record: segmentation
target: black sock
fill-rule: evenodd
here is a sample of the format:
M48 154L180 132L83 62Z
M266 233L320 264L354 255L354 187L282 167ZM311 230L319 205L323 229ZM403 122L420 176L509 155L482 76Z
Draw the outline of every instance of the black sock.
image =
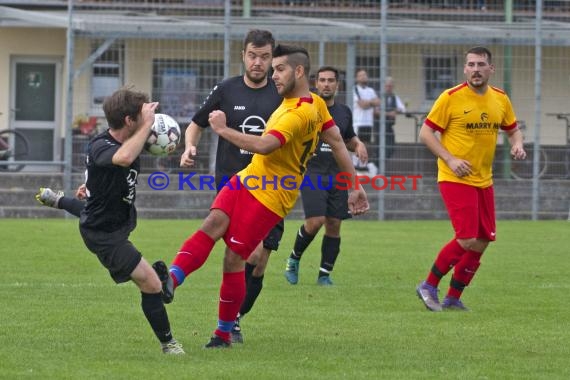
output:
M264 276L258 277L251 275L249 279L246 284L246 295L242 304L240 308L239 315L242 316L249 312L253 306L262 289L263 285L263 280Z
M325 276L329 276L332 271L334 267L335 262L340 252L340 244L341 238L331 237L325 235L322 240L321 253L321 261L320 266L319 277Z
M307 233L303 224L298 231L295 242L293 250L291 253L290 258L299 260L306 249L314 239L315 235L311 235Z
M64 196L59 199L58 204L58 208L66 211L72 215L79 217L81 212L85 206L85 201L80 200L76 198L68 197Z
M253 271L257 265L249 264L251 263L246 262L245 265L245 275L246 287L249 282L252 276Z
M142 309L150 325L160 342L165 343L173 339L170 329L170 325L167 313L163 303L161 293L151 294L141 292L141 303Z

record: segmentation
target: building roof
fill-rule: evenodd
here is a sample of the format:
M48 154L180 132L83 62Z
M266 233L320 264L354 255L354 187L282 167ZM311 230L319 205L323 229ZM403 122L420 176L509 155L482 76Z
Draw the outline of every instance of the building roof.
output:
M199 2L188 8L188 4L160 4L160 8L156 8L156 4L138 5L119 1L104 4L86 1L80 3L72 12L72 24L75 34L99 38L192 39L203 39L222 38L227 29L233 38L240 39L254 24L256 28L271 30L280 40L339 42L355 41L366 42L380 42L381 26L379 7L370 8L370 12L351 12L346 9L331 10L329 6L321 10L312 8L308 11L288 12L282 7L259 7L247 17L243 17L241 8L232 8L231 27L226 27L223 4L213 7L211 3L201 8ZM384 30L387 43L412 44L491 44L534 45L537 32L534 18L519 14L513 23L498 22L498 16L493 14L463 13L473 17L466 19L448 11L436 22L433 16L427 17L422 9L414 11L391 9ZM49 27L66 29L69 24L66 1L26 1L27 6L23 7L21 1L0 1L0 27ZM570 23L553 17L541 21L542 46L570 46Z

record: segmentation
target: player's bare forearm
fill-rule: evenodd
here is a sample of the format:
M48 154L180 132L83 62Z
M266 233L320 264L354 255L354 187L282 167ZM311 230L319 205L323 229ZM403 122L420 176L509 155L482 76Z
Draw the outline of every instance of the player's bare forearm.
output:
M149 136L152 125L152 122L148 127L146 126L139 128L135 134L125 141L113 156L112 160L113 164L119 166L126 167L130 166L141 153L144 147L144 145Z
M349 141L345 143L348 150L355 153L359 160L364 163L367 163L368 159L368 154L367 149L364 143L362 143L358 137L354 135L354 137L349 140Z
M182 167L192 167L194 164L194 158L197 153L197 146L200 140L202 133L202 129L199 125L192 121L187 128L185 134L185 149L182 155L181 154L180 165Z
M349 211L353 215L359 215L364 213L369 210L369 204L366 193L362 185L358 184L357 176L348 151L342 141L339 134L339 139L331 139L332 141L323 140L330 145L333 154L341 172L351 174L345 178L350 179L351 183L350 187L352 190L349 195L348 202Z
M348 150L354 153L359 143L362 143L356 135L349 140L345 142L345 144Z
M463 177L471 174L471 163L468 161L454 156L442 145L440 141L435 135L435 131L427 125L423 124L420 130L420 139L428 148L433 154L442 159L454 174L459 177Z
M348 151L340 134L338 127L332 127L321 133L321 139L326 143L330 145L333 155L338 165L341 172L347 173L354 177L355 173L354 167Z
M350 174L345 178L350 180L351 182L350 188L354 190L349 193L348 205L350 212L354 215L358 215L364 213L369 209L369 205L366 193L363 187L357 183L356 173L349 154L341 135L339 129L335 126L321 133L321 139L326 143L330 145L332 152L341 172Z
M281 142L277 137L267 134L262 136L250 135L239 132L233 129L228 128L226 124L226 117L224 111L217 110L210 113L209 118L210 125L216 134L240 148L253 153L264 154L268 154L277 149L281 146Z
M447 162L452 156L443 146L439 140L435 135L434 130L425 124L423 124L420 130L419 137L421 142L425 144L428 149L436 156Z
M279 148L280 148L281 144L280 140L276 137L269 134L260 136L244 134L229 128L225 128L220 131L219 136L229 141L240 148L250 152L265 155L270 153Z
M187 150L192 146L197 146L201 138L202 132L202 127L201 127L197 124L195 122L191 122L187 128L185 134L185 150Z
M521 131L518 127L513 130L507 132L509 142L511 146L511 154L515 159L520 160L526 158L526 153L524 150L523 143L524 139Z

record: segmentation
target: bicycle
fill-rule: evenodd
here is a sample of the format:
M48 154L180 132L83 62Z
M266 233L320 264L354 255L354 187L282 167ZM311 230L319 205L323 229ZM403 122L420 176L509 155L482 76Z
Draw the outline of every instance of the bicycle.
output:
M25 163L19 163L19 161L25 161L28 155L30 143L24 134L18 131L11 129L0 130L0 172L16 172L20 171L25 167Z

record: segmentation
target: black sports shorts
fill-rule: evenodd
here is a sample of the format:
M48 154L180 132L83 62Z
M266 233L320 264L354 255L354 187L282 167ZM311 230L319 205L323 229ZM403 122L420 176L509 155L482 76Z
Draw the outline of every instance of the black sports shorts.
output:
M271 230L263 241L263 247L273 251L277 251L279 247L280 241L284 232L284 221L282 218Z
M323 183L323 186L315 186L314 190L307 186L301 187L301 194L305 218L317 217L322 216L336 218L342 220L347 219L351 217L348 211L348 190L340 190L336 188L334 182L330 187L327 183ZM317 184L316 180L311 183Z
M80 227L80 232L85 244L90 251L95 254L101 263L109 272L111 276L116 283L122 283L131 280L131 274L142 259L142 255L128 239L130 231L129 229L124 229L111 232L106 232Z

